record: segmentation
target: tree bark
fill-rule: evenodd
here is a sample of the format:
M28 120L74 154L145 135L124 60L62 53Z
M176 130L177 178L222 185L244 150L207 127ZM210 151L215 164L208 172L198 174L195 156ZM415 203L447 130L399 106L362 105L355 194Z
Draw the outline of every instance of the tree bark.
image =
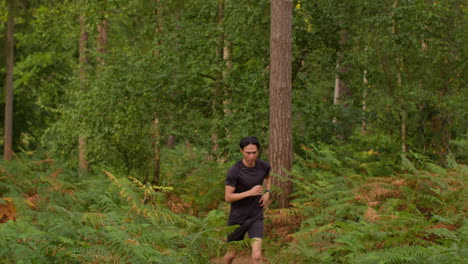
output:
M350 70L350 66L344 66L343 63L344 58L343 51L345 49L345 45L348 40L348 32L345 30L341 30L339 43L340 49L337 53L336 72L334 92L334 105L338 105L340 108L344 108L349 107L349 104L344 103L351 98L352 92L348 84L343 80L341 75L345 74ZM333 122L341 125L339 126L343 128L336 132L336 138L343 139L347 137L349 133L345 133L353 129L351 124L345 120L338 120L338 118L334 117ZM347 127L348 130L343 129Z
M231 94L229 82L231 73L233 68L232 59L232 43L228 40L226 35L224 35L223 40L223 57L224 67L222 73L222 83L223 97L222 101L223 107L224 120L228 120L232 114L231 107ZM227 142L231 142L232 138L232 131L230 126L224 126L224 131ZM223 0L224 4L229 0Z
M10 0L7 2L8 8L7 28L6 45L6 69L5 92L5 104L4 145L4 159L8 161L11 160L13 153L13 78L14 56L14 0Z
M270 125L269 154L270 162L272 167L271 171L274 176L276 174L289 179L292 166L293 151L292 144L292 42L292 10L293 2L290 0L271 0L270 58ZM289 180L281 180L275 177L273 179L273 185L279 188L281 192L277 198L279 207L285 208L289 207L289 196L292 192L292 182Z
M337 72L335 80L334 99L334 103L335 105L343 103L351 97L351 91L348 85L341 78L340 74L344 74L349 71L349 67L342 65L343 57L343 50L345 45L348 40L348 35L347 31L343 30L340 33L341 37L340 38L339 44L341 51L338 51L338 57L336 65Z
M408 151L407 140L407 123L408 115L406 110L402 108L401 113L401 150L404 156Z
M400 98L399 98L401 106L400 119L400 128L401 150L404 158L408 151L407 140L407 124L408 114L404 106L405 102ZM395 59L396 63L396 76L397 86L400 91L403 85L402 73L403 65L402 59L398 55ZM398 33L398 28L397 21L392 13L392 34L397 35ZM399 5L399 0L395 0L392 6L395 10Z
M222 73L223 83L223 110L224 116L225 118L231 115L231 111L230 106L232 99L231 101L230 93L230 89L229 85L226 84L230 77L229 77L232 70L233 65L232 64L232 46L230 42L224 38L223 59L225 64L225 68ZM230 138L230 131L228 126L226 126L226 137Z
M161 35L162 33L163 25L163 21L160 3L160 0L156 0L157 6L154 12L156 19L156 25L155 32L156 36ZM160 53L160 49L161 41L159 38L156 44L156 47L153 52L154 55L158 55Z
M153 169L154 169L153 174L152 184L157 185L159 185L160 181L160 152L161 148L160 139L160 128L159 119L155 118L153 122L152 130L153 148L154 152Z
M367 133L367 118L366 114L367 110L367 96L369 85L367 77L367 72L365 69L363 76L363 82L364 86L362 96L362 111L361 130L361 135L365 136Z
M104 19L98 24L97 29L98 29L97 46L98 55L97 59L99 66L101 66L105 63L104 58L103 58L107 51L108 33L108 24L107 19Z
M86 30L85 22L83 17L80 17L79 21L81 30L79 41L79 69L80 77L79 75L81 86L81 90L86 90L87 69L88 60L86 52L86 47L88 40L88 33ZM89 167L86 152L87 154L87 139L84 135L79 135L78 141L79 163L79 168L82 170L87 171Z
M176 136L174 135L169 135L167 141L166 145L167 147L172 149L175 148L176 144Z
M215 62L220 69L215 72L215 82L213 86L212 93L213 95L212 100L213 118L215 121L213 128L211 137L212 143L212 152L215 156L220 148L219 139L223 137L223 132L220 126L217 121L222 119L223 115L224 115L223 110L223 72L222 67L224 52L224 33L220 32L218 36L218 45L216 49L216 58ZM225 0L218 0L218 6L217 23L221 28L223 22L224 16Z

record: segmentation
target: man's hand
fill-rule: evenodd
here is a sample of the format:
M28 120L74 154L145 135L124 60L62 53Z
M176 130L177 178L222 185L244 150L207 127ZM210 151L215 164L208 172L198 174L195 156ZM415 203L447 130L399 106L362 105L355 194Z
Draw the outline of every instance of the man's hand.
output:
M259 185L254 186L250 191L249 189L249 191L251 195L251 196L255 196L262 195L263 190L263 186Z
M259 201L259 206L261 207L265 207L269 204L268 203L270 196L270 192L267 192L263 194Z

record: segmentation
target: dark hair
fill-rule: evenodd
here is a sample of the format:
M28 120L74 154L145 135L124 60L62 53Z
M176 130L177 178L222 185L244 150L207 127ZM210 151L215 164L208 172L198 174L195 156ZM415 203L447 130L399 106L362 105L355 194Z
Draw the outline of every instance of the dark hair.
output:
M257 147L259 151L261 147L259 141L256 137L252 136L251 136L241 139L239 145L242 150L248 145L252 144L257 146Z

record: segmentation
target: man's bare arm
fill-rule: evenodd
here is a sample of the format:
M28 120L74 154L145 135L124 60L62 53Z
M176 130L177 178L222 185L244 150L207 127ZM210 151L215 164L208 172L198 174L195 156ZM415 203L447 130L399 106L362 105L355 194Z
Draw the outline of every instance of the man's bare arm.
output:
M269 174L267 177L266 176L264 182L265 190L271 190L272 178Z
M227 185L225 187L225 200L230 203L238 201L247 197L253 196L262 195L263 189L262 185L257 185L253 187L253 188L247 191L240 193L235 193L235 187L234 187Z

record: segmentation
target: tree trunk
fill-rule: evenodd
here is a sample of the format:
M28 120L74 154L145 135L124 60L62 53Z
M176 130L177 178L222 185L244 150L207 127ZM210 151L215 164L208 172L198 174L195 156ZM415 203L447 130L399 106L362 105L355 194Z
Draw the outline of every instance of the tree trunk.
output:
M80 76L81 90L86 90L87 69L88 60L86 52L86 47L88 40L88 32L86 31L86 27L85 22L83 17L80 17L79 21L81 29L81 32L79 40L79 60ZM86 171L88 170L88 162L86 154L87 150L87 139L84 135L80 135L78 140L79 164L79 169Z
M289 173L292 167L293 150L292 145L292 43L292 8L293 2L290 0L271 0L271 7L270 52L270 135L269 154L273 176L276 174L287 178L291 177ZM288 180L284 181L273 177L273 184L281 190L278 199L278 204L280 208L287 208L289 205L289 196L292 192L292 182Z
M153 175L152 184L157 185L159 185L160 181L160 152L161 146L160 141L160 130L159 119L155 118L153 123L152 130L153 147L154 151L153 170L154 168Z
M402 98L399 99L401 105L400 120L400 129L401 149L403 157L405 157L408 151L407 140L407 124L408 114L404 106L404 102ZM402 72L403 67L403 63L401 58L397 56L395 59L396 63L397 73L396 71L397 86L400 91L403 85ZM398 33L398 28L397 21L392 14L392 33L396 36ZM395 0L392 6L395 10L399 5L399 0Z
M367 72L365 69L363 76L363 83L364 85L362 97L362 112L361 129L361 133L364 137L367 133L367 118L366 114L367 108L367 104L366 99L367 101L367 96L369 85L367 77Z
M340 39L339 44L341 51L338 52L338 57L336 65L337 72L335 80L334 99L334 105L340 104L348 100L351 95L351 91L349 87L342 79L340 75L345 73L349 71L349 67L342 65L343 58L343 54L342 50L343 50L348 38L347 35L349 34L343 29L340 34L341 35Z
M232 64L232 46L229 41L225 39L224 42L223 55L223 59L225 64L225 68L222 73L223 83L223 111L225 119L229 117L232 113L230 108L231 102L231 94L229 85L227 84L230 77L230 74L232 70L233 65ZM228 142L230 142L231 135L231 131L229 126L225 126L225 134Z
M218 45L216 49L216 59L215 61L220 69L215 72L215 82L213 86L212 94L213 94L212 100L213 118L215 120L211 137L212 143L212 152L215 156L220 149L219 140L222 136L222 130L219 125L217 121L222 119L223 115L223 84L222 86L223 78L223 72L222 67L224 52L224 34L225 33L221 32L218 37ZM224 0L218 0L218 7L217 24L221 27L223 22L224 16L224 10L225 4Z
M343 51L348 38L347 35L348 35L347 31L343 30L340 33L340 38L339 42L340 50L337 55L338 57L336 64L336 72L334 92L334 104L339 106L341 108L348 107L348 104L343 104L350 99L352 95L350 87L346 83L341 76L349 71L349 66L343 66ZM347 125L347 120L339 120L335 117L333 120L334 123L339 123L343 129L337 131L336 137L340 139L344 139L347 135L345 128L352 130L352 128L350 124Z
M407 121L408 115L406 110L402 108L401 113L401 150L404 156L408 151L407 142Z
M152 145L153 153L152 161L153 169L153 175L151 183L158 186L160 183L160 170L161 148L161 138L160 121L158 117L158 113L154 113L155 117L153 121L151 132ZM155 11L154 11L156 23L155 34L157 36L162 34L163 26L162 12L161 11L160 0L156 0L157 6ZM153 52L153 53L157 58L160 53L160 47L161 43L159 39ZM174 141L175 143L175 136Z
M160 0L156 0L157 6L154 12L156 19L156 25L155 32L156 36L161 35L162 33L163 25L163 21L160 3ZM160 53L160 49L161 41L159 38L156 44L156 47L153 52L154 55L158 55Z
M7 2L8 8L7 29L6 44L6 69L5 92L5 106L4 143L4 159L8 161L11 160L13 153L13 78L14 56L14 12L14 0L10 0Z
M167 147L172 149L175 148L176 144L176 136L174 135L169 135L167 141L166 145Z
M98 31L97 44L98 57L97 58L98 66L102 66L105 62L103 58L107 51L108 33L108 24L107 19L103 19L98 25L97 27Z

